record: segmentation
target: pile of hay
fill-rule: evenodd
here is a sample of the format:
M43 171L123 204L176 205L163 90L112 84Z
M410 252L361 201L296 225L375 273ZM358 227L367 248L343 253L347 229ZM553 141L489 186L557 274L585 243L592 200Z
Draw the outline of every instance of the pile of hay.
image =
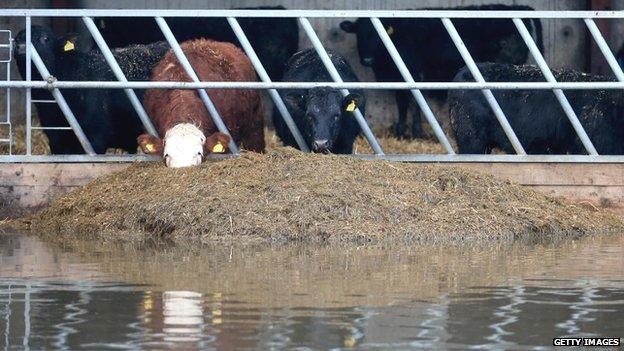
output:
M22 155L26 154L26 129L24 125L14 125L12 132L13 136L12 155ZM32 130L32 154L37 155L41 155L50 154L50 149L48 139L42 130ZM0 143L0 155L9 155L9 147L8 143ZM39 120L33 119L33 126L39 126L38 121ZM2 135L8 135L8 131L7 134Z
M227 240L244 241L321 241L338 242L382 240L453 242L476 239L550 239L611 231L623 231L624 223L619 216L574 205L492 177L450 167L362 160L343 156L305 154L286 148L264 154L244 153L241 157L206 163L197 168L169 169L160 164L135 164L121 172L98 179L86 186L58 198L49 207L28 219L32 230L59 240L90 239L137 242L157 239L179 242L189 239L203 241Z

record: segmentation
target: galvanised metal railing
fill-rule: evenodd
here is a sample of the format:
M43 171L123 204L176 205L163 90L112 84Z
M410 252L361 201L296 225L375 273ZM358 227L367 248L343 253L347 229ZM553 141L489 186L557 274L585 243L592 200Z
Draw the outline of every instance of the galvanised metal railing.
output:
M11 105L10 101L11 97L11 89L6 87L6 106L4 119L0 115L0 134L0 144L8 144L9 154L12 152L13 141L12 137L11 110ZM0 34L3 40L0 44L0 64L4 64L6 67L6 81L10 80L11 74L10 64L12 57L12 34L10 30L0 30ZM3 41L6 37L6 42Z
M0 12L0 17L25 17L26 27L26 77L25 81L0 81L0 88L13 88L26 89L27 154L0 156L0 162L88 162L148 160L157 158L144 155L94 155L92 147L63 97L59 89L124 89L147 132L155 135L156 131L133 90L141 88L197 89L215 124L221 132L229 133L205 89L266 89L302 150L309 151L302 137L276 89L327 87L341 89L343 95L348 94L348 89L410 90L436 137L446 151L447 155L385 155L373 133L359 110L354 114L375 155L356 155L363 158L421 162L591 162L624 163L624 155L610 156L599 155L563 92L564 89L624 89L624 74L593 19L624 19L624 11L468 11L434 10L419 11L409 10L386 11L336 10L110 10L85 9L59 10L37 9L8 9ZM91 17L153 17L179 60L193 81L189 82L128 82ZM524 149L491 91L496 89L541 89L552 90L589 155L527 155ZM257 72L261 82L200 82L165 20L170 17L225 17ZM449 141L420 90L477 89L481 90L517 154L515 155L456 155ZM117 82L85 81L58 81L50 74L30 41L31 21L32 17L81 17L118 80ZM405 82L343 82L308 19L313 18L354 18L370 18L379 36L397 67ZM236 18L246 17L279 18L297 18L308 38L332 77L333 82L272 82ZM507 18L512 20L538 66L546 78L547 82L486 82L452 22L452 18ZM477 82L416 82L412 76L382 24L379 18L439 18ZM582 19L618 80L617 82L557 82L522 19L530 18L547 19ZM88 155L58 155L40 156L31 154L31 89L49 89ZM45 81L32 81L30 67L31 59ZM236 144L230 148L237 154Z

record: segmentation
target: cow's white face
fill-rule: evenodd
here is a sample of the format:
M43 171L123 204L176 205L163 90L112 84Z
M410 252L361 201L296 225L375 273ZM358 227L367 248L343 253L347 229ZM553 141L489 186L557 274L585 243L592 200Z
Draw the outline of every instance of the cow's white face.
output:
M186 123L176 125L166 132L164 140L164 151L163 153L167 167L176 168L194 166L201 164L203 157L203 148L206 138L199 128L192 124Z

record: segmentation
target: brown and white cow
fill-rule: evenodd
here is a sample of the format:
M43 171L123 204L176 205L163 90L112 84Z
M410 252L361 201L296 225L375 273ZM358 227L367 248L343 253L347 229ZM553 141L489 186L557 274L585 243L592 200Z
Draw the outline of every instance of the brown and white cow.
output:
M145 134L139 136L137 140L144 153L163 155L168 167L183 167L199 165L206 154L228 152L229 137L219 132L196 90L172 89L148 89L144 98L144 105L162 139ZM207 92L227 127L234 141L244 149L257 152L263 152L265 147L264 134L264 118L262 114L260 93L256 90L230 89L211 89ZM205 39L197 39L182 43L181 47L201 81L253 81L257 80L252 64L244 53L233 44ZM152 81L191 81L172 51L169 51L153 70Z

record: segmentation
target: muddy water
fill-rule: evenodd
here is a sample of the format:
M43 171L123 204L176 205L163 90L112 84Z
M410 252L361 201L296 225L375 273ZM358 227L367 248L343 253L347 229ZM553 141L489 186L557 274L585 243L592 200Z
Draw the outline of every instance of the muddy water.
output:
M264 349L268 348L351 349L540 349L552 347L552 337L567 336L624 337L624 236L619 236L546 245L465 245L461 247L420 246L411 248L386 246L360 247L324 247L308 246L254 247L218 246L199 249L183 248L156 251L110 250L99 245L83 244L67 249L52 246L30 236L0 234L0 349L84 349L89 350L112 349Z

